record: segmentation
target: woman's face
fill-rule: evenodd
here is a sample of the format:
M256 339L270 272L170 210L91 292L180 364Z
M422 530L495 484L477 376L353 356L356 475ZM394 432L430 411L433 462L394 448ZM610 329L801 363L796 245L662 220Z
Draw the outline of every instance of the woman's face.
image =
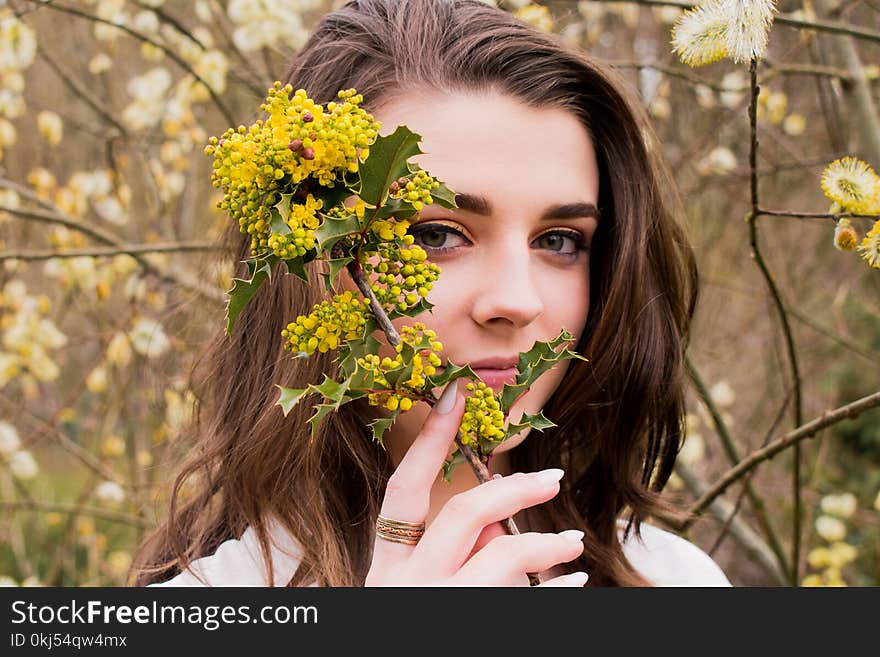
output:
M412 160L459 194L457 210L428 205L412 221L410 233L442 271L427 299L434 305L433 312L394 320L396 328L422 321L445 346L440 359L460 365L495 358L515 358L519 352L529 350L536 341L550 341L565 327L575 338L572 349L583 331L589 308L589 247L597 225L598 173L593 145L587 131L573 113L554 108L536 109L493 91L444 94L433 92L401 94L374 114L382 124L381 134L389 134L402 124L421 136L423 153ZM517 422L524 411L533 414L542 408L560 382L570 363L563 361L540 377L512 408L509 417ZM410 411L400 414L384 440L397 462L421 428L429 410L427 404L416 404ZM496 453L512 448L524 439L528 430L497 447ZM394 356L393 349L384 344L380 354ZM350 279L343 278L344 288L355 289Z

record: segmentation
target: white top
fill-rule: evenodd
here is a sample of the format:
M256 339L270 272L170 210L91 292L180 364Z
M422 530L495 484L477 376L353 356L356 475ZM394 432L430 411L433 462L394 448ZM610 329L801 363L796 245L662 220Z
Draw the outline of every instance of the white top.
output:
M298 567L302 554L302 548L298 541L276 522L269 521L274 581L268 582L268 570L265 565L255 531L249 526L240 539L231 539L222 543L214 554L193 561L187 570L167 581L150 586L206 586L192 572L201 574L208 586L254 587L273 586L284 587ZM642 540L637 540L632 532L623 546L624 554L637 571L656 586L675 587L729 587L731 584L718 565L701 549L687 540L656 526L641 523ZM623 522L619 521L622 536Z

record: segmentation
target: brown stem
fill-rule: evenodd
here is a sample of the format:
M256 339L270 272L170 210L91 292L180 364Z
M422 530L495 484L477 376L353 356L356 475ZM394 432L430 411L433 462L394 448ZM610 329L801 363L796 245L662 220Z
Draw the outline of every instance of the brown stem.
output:
M372 311L379 325L382 329L391 345L395 347L400 344L400 337L372 290L364 272L359 262L355 260L347 265L349 273L363 295L369 300ZM461 452L472 469L479 482L484 483L490 480L488 468L470 446L463 443L461 433L457 432L455 442ZM512 535L519 535L520 533L513 518L506 518L502 523L508 533ZM528 575L531 586L544 582L539 573L530 574ZM428 402L431 406L438 400L434 399Z

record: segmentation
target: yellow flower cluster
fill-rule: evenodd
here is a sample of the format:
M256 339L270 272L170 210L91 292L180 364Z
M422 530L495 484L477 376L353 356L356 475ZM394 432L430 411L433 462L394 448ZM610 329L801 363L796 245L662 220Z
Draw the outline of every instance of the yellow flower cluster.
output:
M359 163L369 156L369 147L376 139L380 125L372 116L359 107L364 98L352 88L338 93L341 102L328 102L326 109L309 99L305 90L299 88L291 98L292 86L275 82L261 108L270 115L265 121L259 120L249 127L230 128L220 138L212 137L204 153L214 157L212 180L214 186L224 189L224 198L217 206L239 222L241 232L251 235L251 250L256 254L266 249L271 232L270 209L279 200L279 192L292 191L307 178L315 179L320 185L330 186L347 172L358 172Z
M827 166L822 175L821 186L826 196L833 201L832 212L836 212L841 210L855 214L880 214L880 178L869 165L857 158L848 156L836 160ZM857 232L848 218L841 218L837 224L834 234L834 245L841 250L857 250L861 256L871 267L880 268L880 220L876 221L863 239L859 243Z
M846 211L858 214L880 213L880 178L869 165L857 158L848 156L836 160L827 166L822 175L821 184L822 190L828 198L838 204Z
M438 265L426 261L427 253L420 247L400 248L392 244L379 246L380 262L374 266L368 263L363 266L366 273L373 271L378 272L377 283L372 283L371 288L385 311L395 310L404 311L418 303L420 298L427 297L441 271ZM407 234L403 239L404 243L412 245L413 237ZM393 230L383 226L382 231Z
M878 220L868 232L859 245L857 249L863 259L867 261L872 268L880 268L880 220Z
M290 351L301 352L311 355L317 350L322 353L337 348L342 340L363 338L368 300L357 298L350 290L333 297L331 302L324 301L317 305L309 316L300 315L282 331L282 336L285 340L284 348Z
M411 178L402 177L390 184L389 195L393 198L398 198L410 204L417 211L421 211L424 205L429 205L433 203L433 199L431 195L432 190L439 188L441 183L424 171L419 169Z
M477 443L482 439L493 441L501 441L504 436L504 415L500 408L500 403L493 390L480 380L475 383L468 383L466 389L474 393L466 398L465 410L460 427L463 444L472 444Z
M442 361L438 355L443 349L442 343L436 340L436 334L433 330L427 329L423 323L418 322L410 326L403 326L400 332L401 343L396 348L397 354L394 359L387 357L381 358L373 354L368 354L357 361L360 366L372 372L375 384L385 386L387 390L368 394L369 404L377 406L381 405L392 411L399 409L403 411L410 410L414 401L419 399L424 393L426 378L435 374ZM418 349L412 358L412 372L409 378L392 386L386 377L389 372L405 367L403 355L404 344L408 344ZM420 348L427 342L431 348Z
M314 230L318 228L320 221L317 212L323 205L323 201L308 194L304 204L291 204L289 215L286 222L291 230L291 234L281 234L273 233L268 240L268 247L277 255L283 259L291 259L304 254L315 247L315 237Z

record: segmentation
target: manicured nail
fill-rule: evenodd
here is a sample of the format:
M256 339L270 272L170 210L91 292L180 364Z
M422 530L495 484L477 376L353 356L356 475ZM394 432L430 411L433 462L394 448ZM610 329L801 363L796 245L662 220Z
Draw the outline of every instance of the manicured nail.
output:
M496 473L492 475L492 479L495 480L504 478L503 477L503 475L499 473Z
M564 474L563 469L554 468L537 472L534 476L543 484L549 487L558 482Z
M584 536L584 532L580 530L567 530L558 533L558 535L562 537L575 543L580 543Z
M567 575L568 582L573 586L577 586L582 587L588 582L589 577L588 573L581 571Z
M457 380L448 383L443 393L437 403L435 409L438 414L447 414L454 408L457 394Z

